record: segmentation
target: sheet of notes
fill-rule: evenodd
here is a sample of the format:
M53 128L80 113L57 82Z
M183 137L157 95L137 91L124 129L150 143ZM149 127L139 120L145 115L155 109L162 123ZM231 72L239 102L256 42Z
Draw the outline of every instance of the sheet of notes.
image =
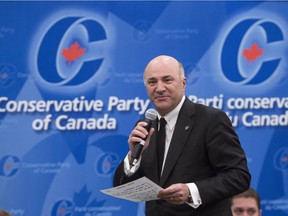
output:
M136 202L149 201L158 199L157 195L158 193L162 188L147 178L146 177L142 177L142 178L136 180L119 186L103 190L99 190L102 192L108 195Z

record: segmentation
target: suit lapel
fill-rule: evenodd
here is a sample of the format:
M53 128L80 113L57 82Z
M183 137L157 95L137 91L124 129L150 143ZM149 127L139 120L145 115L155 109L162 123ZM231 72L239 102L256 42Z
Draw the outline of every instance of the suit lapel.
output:
M187 101L187 97L179 113L170 145L167 155L162 175L160 179L159 186L163 186L175 165L182 151L191 132L194 125L193 120L192 122L192 117L194 114L193 102L192 104L191 101Z

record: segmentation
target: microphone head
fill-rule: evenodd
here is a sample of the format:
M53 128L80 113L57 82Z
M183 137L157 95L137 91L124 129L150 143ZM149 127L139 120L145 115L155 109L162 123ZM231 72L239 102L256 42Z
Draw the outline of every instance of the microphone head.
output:
M153 121L154 120L157 118L157 111L154 109L148 109L145 113L145 118L146 118Z

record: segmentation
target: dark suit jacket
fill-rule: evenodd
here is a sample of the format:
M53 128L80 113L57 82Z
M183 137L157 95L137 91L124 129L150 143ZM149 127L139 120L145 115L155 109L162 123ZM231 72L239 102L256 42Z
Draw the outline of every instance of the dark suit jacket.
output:
M150 145L143 153L140 167L134 175L130 177L125 176L123 161L119 165L114 176L114 186L120 185L136 179L140 177L145 176L162 187L166 188L175 183L190 183L194 182L197 186L202 200L202 205L196 209L186 204L180 205L172 205L163 200L153 201L146 202L146 216L153 216L231 216L230 203L230 198L235 195L249 188L251 176L248 170L247 163L244 151L240 145L239 140L231 124L230 120L224 112L213 108L198 104L194 104L190 100L186 98L178 116L163 172L161 178L158 177L158 167L156 143L156 129L150 140ZM157 120L154 121L154 127L157 128Z

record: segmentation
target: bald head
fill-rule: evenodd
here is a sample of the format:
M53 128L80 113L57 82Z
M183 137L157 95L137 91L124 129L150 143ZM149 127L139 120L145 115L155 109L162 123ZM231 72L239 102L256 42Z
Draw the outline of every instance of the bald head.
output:
M161 55L152 59L147 65L144 71L144 84L146 85L146 78L147 71L151 70L163 70L164 68L164 67L168 68L173 69L177 68L179 71L179 75L181 80L183 80L185 78L184 69L181 63L176 59L170 56L165 55Z

